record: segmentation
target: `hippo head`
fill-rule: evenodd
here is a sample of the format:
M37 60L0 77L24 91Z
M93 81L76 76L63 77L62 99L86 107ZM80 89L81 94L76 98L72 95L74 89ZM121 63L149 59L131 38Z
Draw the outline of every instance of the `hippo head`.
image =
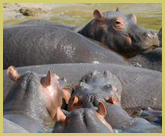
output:
M28 111L29 115L32 111L32 117L34 113L34 115L39 116L43 113L47 114L48 113L53 120L56 113L58 108L61 108L62 102L62 98L67 98L66 101L68 101L68 91L66 94L67 89L61 84L60 86L61 79L55 74L51 74L51 70L50 72L49 70L46 76L35 74L37 73L31 72L29 71L22 75L19 74L14 66L10 66L7 70L7 73L10 79L16 82L15 86L10 93L11 93L9 97L7 97L6 102L8 102L12 101L13 105L15 106L19 105L20 106L14 108L20 110Z
M107 101L115 103L118 105L120 105L121 101L121 95L122 89L120 81L117 78L117 77L108 71L104 71L103 73L100 72L95 70L95 71L90 72L83 76L79 82L75 87L72 92L71 98L68 105L68 110L70 111L74 109L82 107L83 108L93 108L97 106L99 101Z
M152 50L157 47L159 46L159 40L157 34L154 32L143 28L138 25L136 16L133 14L128 14L128 15L121 13L117 7L116 11L109 11L102 13L98 10L95 10L93 13L94 19L89 23L81 30L79 32L80 34L98 41L104 44L110 48L111 49L117 52L126 57L132 57L140 53L141 53Z
M59 122L61 126L60 128L61 130L59 131L66 133L70 132L71 133L108 133L113 132L113 131L112 127L108 124L104 118L107 113L106 109L103 103L99 101L98 108L96 111L88 108L83 108L77 109L65 115L61 109L58 110L56 115L55 118L57 121L57 125ZM55 127L54 132L56 132L58 128L57 128L55 124Z

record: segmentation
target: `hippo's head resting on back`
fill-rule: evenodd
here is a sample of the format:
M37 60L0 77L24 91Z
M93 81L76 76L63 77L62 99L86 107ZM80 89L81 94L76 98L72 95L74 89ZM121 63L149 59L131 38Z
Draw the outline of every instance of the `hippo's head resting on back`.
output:
M121 83L115 75L114 75L109 71L100 72L95 70L90 72L89 72L83 76L79 82L75 87L72 92L71 98L70 98L68 106L68 111L71 111L78 108L93 108L97 106L100 101L102 102L106 102L104 101L115 103L115 104L120 106L121 102L121 99L122 87ZM115 98L115 102L114 100Z
M83 28L79 33L87 37L91 38L100 42L104 44L110 48L111 49L121 54L126 57L131 57L136 55L137 54L152 50L157 47L159 46L159 40L157 34L154 32L143 28L138 25L137 24L137 19L135 15L133 14L128 14L128 15L121 13L117 7L116 11L110 11L104 12L102 15L99 10L95 10L93 13L94 19Z

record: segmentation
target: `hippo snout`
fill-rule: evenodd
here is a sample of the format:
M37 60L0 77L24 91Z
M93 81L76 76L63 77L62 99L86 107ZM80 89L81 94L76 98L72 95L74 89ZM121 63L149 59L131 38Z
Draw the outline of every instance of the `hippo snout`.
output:
M143 47L142 47L145 51L149 52L147 51L151 51L158 47L159 47L160 43L159 40L157 33L153 31L146 31L148 32L144 32L143 35L143 42L144 40Z

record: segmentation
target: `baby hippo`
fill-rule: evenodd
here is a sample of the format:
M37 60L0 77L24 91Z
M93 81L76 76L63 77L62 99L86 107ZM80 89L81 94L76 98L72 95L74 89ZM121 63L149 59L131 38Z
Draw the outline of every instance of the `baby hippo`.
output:
M99 100L100 101L112 101L110 100L114 98L118 99L117 103L115 103L120 105L121 98L121 94L122 88L121 84L117 77L108 71L104 71L103 73L100 72L95 70L95 71L90 72L83 76L79 82L75 87L72 92L71 98L68 105L68 110L70 111L77 108L86 107L91 108L96 106L97 108Z
M33 133L42 132L48 132L52 131L50 127L51 123L55 123L54 118L55 115L57 111L57 109L60 109L62 104L62 99L64 96L65 90L61 90L62 88L63 87L59 87L59 78L56 74L52 74L49 70L46 76L42 76L32 72L26 72L25 74L21 75L17 72L15 67L11 66L7 69L7 73L10 79L16 82L14 86L12 87L3 104L3 117L19 125L25 129L26 130Z
M77 109L73 111L66 115L59 109L57 112L56 117L57 122L54 128L54 133L60 132L61 133L112 133L113 131L112 127L106 122L104 118L107 112L105 106L102 104L104 103L99 102L98 106L98 110L97 111L91 110L93 109L85 108Z

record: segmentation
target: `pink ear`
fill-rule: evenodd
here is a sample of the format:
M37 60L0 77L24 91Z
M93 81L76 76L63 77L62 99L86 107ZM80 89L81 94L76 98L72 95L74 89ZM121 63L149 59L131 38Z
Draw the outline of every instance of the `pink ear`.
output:
M117 105L121 107L121 106L120 102L116 100L116 97L115 99L112 95L112 97L106 97L104 98L106 102L110 103L111 104Z
M98 107L98 111L97 111L101 116L105 117L105 116L107 113L107 111L104 104L101 102L99 102Z
M60 122L64 122L66 118L66 115L62 112L61 108L58 108L57 111L55 118L56 121Z
M70 100L71 95L67 89L63 88L62 89L63 97L65 100L66 104L70 103L69 102L69 98Z
M51 71L48 71L47 76L42 78L41 80L41 84L45 87L49 86L50 84L51 86Z
M94 10L93 14L94 18L95 19L99 21L103 21L104 19L103 15L101 14L99 10L95 9L97 10Z
M16 70L17 69L13 66L10 66L9 68L8 66L7 73L10 79L14 81L18 81L20 77L20 76Z

